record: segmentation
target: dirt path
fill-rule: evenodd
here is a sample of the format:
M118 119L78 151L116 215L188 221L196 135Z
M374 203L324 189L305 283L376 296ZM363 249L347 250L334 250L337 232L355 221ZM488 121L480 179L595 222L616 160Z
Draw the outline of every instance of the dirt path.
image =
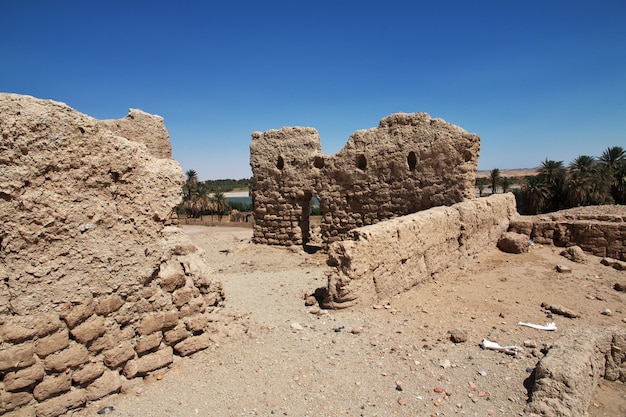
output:
M315 313L315 308L304 307L303 295L325 285L325 255L249 244L251 229L189 226L184 229L206 253L207 262L224 285L228 308L250 313L250 332L235 336L189 358L177 359L170 369L155 373L131 393L112 396L72 415L81 416L94 415L102 406L114 406L112 416L341 416L489 416L523 416L530 373L542 355L541 349L550 346L560 335L577 326L626 326L626 295L611 288L615 282L625 282L626 272L604 267L595 256L586 264L573 263L560 256L558 247L534 247L529 254L511 255L494 250L466 270L443 276L373 308ZM617 415L626 409L625 384L602 384L592 416ZM517 357L479 348L483 338L505 345L528 346ZM582 318L547 317L540 303L560 304L581 313ZM541 331L517 325L519 321L540 324L555 321L558 332ZM457 329L466 334L467 342L452 343L449 331ZM554 270L557 264L569 265L574 272L561 275ZM610 308L612 315L600 314Z

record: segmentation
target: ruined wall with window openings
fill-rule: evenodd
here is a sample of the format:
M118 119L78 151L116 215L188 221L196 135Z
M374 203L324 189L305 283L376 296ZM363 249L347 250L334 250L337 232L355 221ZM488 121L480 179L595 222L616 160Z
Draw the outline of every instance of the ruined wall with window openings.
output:
M324 246L343 239L348 231L358 227L438 206L451 205L474 196L474 184L480 145L479 137L441 119L434 119L425 113L398 113L383 118L377 128L358 131L352 134L344 148L331 157L322 153L318 132L314 128L292 127L253 133L250 148L250 162L253 174L252 196L255 220L253 242L274 245L306 245L312 238L309 217L309 208L313 198L319 200L322 216L320 230L321 242Z

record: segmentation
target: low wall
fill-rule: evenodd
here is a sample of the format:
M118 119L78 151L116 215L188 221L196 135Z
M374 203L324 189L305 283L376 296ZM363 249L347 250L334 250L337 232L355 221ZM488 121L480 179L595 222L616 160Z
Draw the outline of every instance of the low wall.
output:
M542 215L530 216L521 216L511 222L510 231L526 234L537 243L544 244L552 244L563 247L577 245L585 251L601 257L608 257L626 261L626 205L612 205L610 206L593 206L576 208Z
M372 305L386 298L407 290L441 272L461 267L469 262L477 255L496 247L497 241L508 228L510 219L517 215L515 200L513 194L499 194L488 197L470 200L447 207L438 207L371 225L355 229L348 233L348 240L332 243L329 248L329 263L328 284L322 305L327 308L345 308L359 304Z
M544 416L582 417L586 416L594 389L602 378L612 381L626 382L626 331L618 329L608 329L600 330L595 328L576 330L560 338L539 363L534 372L535 379L531 392L530 401L524 411L533 417Z

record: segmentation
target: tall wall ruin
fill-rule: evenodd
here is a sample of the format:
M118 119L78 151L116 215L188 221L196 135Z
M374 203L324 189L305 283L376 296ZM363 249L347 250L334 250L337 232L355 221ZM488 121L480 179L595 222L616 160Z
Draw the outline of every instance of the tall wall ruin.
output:
M10 94L0 94L0 301L0 414L55 416L123 389L134 381L172 363L174 355L187 355L210 346L223 330L238 328L221 309L224 299L221 283L211 278L200 249L193 245L178 227L170 226L172 209L180 202L180 190L184 179L181 167L171 157L169 137L162 118L133 109L121 120L99 121L74 110L63 103Z
M383 118L377 128L357 131L351 136L343 149L331 156L322 154L318 132L314 128L290 127L264 132L253 132L250 147L250 162L253 174L252 196L255 219L253 242L275 245L306 245L310 240L309 208L313 198L319 200L322 213L321 238L325 245L342 240L352 229L437 206L451 205L474 196L474 184L480 145L479 137L441 119L433 119L426 113L403 114L399 113Z

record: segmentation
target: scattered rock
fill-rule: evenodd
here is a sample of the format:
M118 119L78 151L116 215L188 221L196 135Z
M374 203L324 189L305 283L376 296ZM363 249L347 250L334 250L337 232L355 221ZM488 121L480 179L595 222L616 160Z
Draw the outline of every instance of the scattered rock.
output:
M557 265L556 268L557 272L562 273L571 273L572 271L573 270L569 267L564 265Z
M526 235L513 232L505 232L497 243L497 247L504 252L509 253L517 254L524 253L528 252L530 245L530 241L528 236Z
M616 291L626 292L626 283L615 283L613 287Z
M449 331L450 335L450 340L455 343L461 343L466 342L468 337L467 332L468 331L458 329L454 329Z
M610 316L612 315L612 311L609 309L608 308L604 309L601 313L603 315Z
M524 347L531 348L537 348L538 346L536 341L532 340L525 340L523 343Z
M317 300L314 295L310 295L306 297L305 302L305 306L312 306L316 304L317 304Z
M552 305L545 303L541 303L541 307L555 314L557 314L570 318L576 318L580 317L580 314L575 312L572 310L567 308L560 305Z
M443 393L444 391L444 389L440 387L435 387L433 391L436 393Z
M560 255L574 262L581 263L587 263L588 259L587 255L584 252L579 246L571 246L561 252Z
M446 359L441 361L440 360L439 364L442 368L446 369L451 367L451 363L450 360Z

